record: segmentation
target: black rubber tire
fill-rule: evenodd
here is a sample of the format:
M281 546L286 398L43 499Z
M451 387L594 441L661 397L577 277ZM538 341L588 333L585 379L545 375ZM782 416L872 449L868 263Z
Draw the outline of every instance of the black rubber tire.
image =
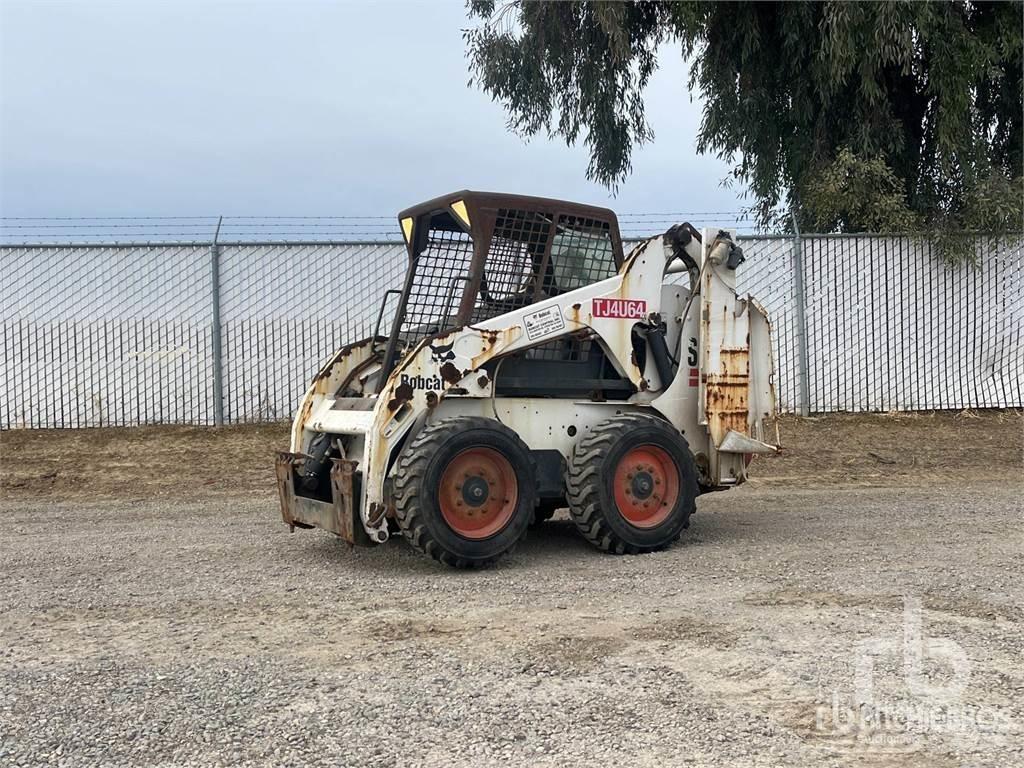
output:
M395 465L393 484L396 519L405 537L414 548L447 565L459 568L469 568L489 565L510 552L525 536L534 514L537 483L530 451L516 433L494 420L476 417L453 417L439 420L425 427L404 446ZM452 458L464 450L477 446L490 448L501 453L511 464L516 476L518 499L512 517L502 529L485 539L465 538L454 531L445 520L440 509L437 490L442 474Z
M567 498L572 519L585 538L601 550L616 554L638 554L662 549L676 541L688 524L690 515L696 511L695 499L699 493L695 461L687 442L680 433L662 419L642 414L621 414L599 424L575 446L567 468ZM660 446L671 456L679 473L679 497L665 520L652 528L640 528L633 525L618 511L612 486L616 467L620 459L631 449L646 444Z

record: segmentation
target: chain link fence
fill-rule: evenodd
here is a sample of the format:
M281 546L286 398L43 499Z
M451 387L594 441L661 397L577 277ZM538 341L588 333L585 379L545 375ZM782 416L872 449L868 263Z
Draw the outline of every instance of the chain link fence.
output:
M317 366L340 345L372 334L385 289L400 287L406 259L404 245L393 242L307 242L13 245L0 246L0 310L3 326L3 375L0 384L0 428L124 426L152 423L212 424L289 419ZM952 409L1024 406L1024 254L1019 241L977 238L977 266L949 267L933 258L926 243L910 236L741 236L747 259L738 272L739 285L765 305L773 322L777 389L781 410L805 412Z

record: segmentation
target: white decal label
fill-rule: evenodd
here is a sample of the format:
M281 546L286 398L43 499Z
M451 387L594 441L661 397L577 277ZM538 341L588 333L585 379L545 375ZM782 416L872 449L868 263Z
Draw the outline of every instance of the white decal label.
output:
M564 330L565 326L559 306L550 306L523 317L528 340L533 340Z

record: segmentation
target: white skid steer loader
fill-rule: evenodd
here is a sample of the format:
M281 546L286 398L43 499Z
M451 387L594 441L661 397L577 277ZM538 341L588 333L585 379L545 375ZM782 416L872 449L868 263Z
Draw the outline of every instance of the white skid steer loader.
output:
M766 433L774 408L771 332L766 313L752 297L737 297L735 274L744 258L732 232L680 224L624 253L616 217L610 210L543 198L463 191L417 205L398 214L410 259L403 287L386 293L374 336L343 347L326 362L305 393L292 427L290 452L278 455L277 474L283 520L293 528L321 527L354 544L380 544L399 529L413 547L446 564L459 567L487 565L511 550L531 526L566 506L582 535L602 550L618 554L647 552L671 545L687 526L698 494L741 484L752 455L777 450ZM379 333L390 293L399 296L389 334Z

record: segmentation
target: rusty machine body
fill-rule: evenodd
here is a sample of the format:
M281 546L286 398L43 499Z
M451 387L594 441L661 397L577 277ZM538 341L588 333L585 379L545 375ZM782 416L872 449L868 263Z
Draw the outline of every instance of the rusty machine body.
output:
M742 484L751 455L776 451L766 431L774 412L770 327L766 314L753 298L737 296L735 277L743 257L731 231L679 225L624 252L615 215L610 210L543 198L461 191L417 205L398 214L410 259L403 287L385 294L375 335L340 348L314 377L292 425L290 451L278 456L277 473L283 519L294 528L321 527L354 544L376 545L400 530L413 547L445 563L459 567L489 564L514 547L530 527L565 506L582 534L602 550L635 554L668 546L686 529L698 494ZM389 332L379 329L390 298L397 305Z

